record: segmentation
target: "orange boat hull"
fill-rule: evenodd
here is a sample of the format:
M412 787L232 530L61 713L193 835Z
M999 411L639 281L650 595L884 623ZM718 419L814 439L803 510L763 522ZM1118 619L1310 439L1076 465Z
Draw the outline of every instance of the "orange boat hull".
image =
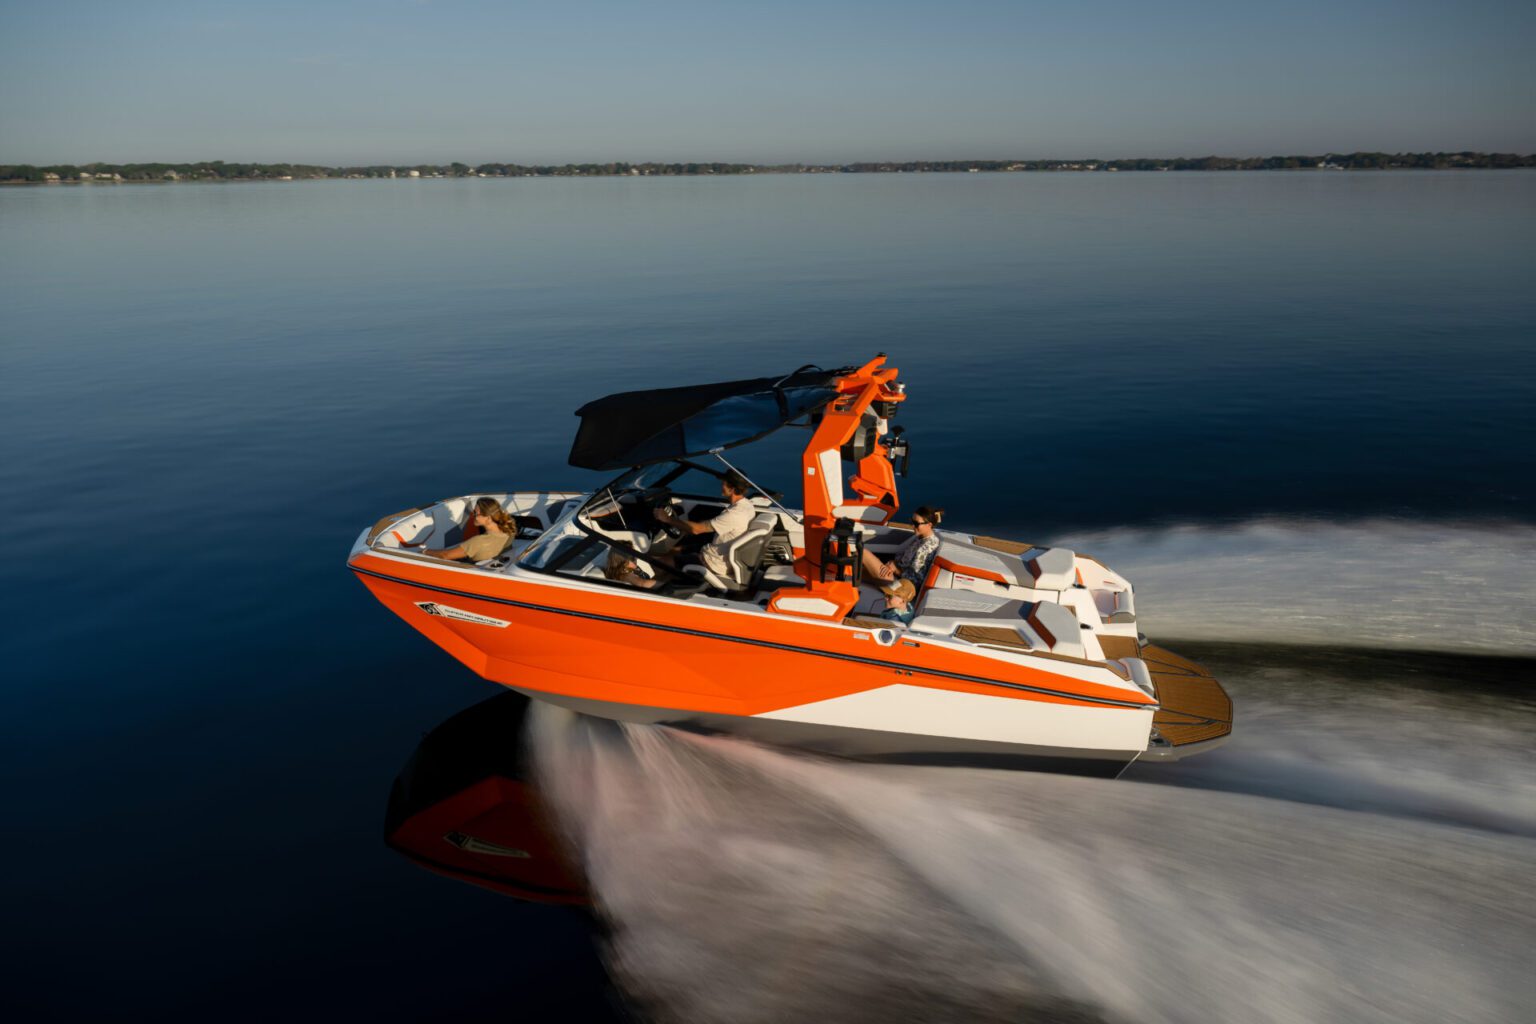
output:
M1150 703L1137 701L1120 688L954 649L926 638L901 637L883 644L871 630L721 607L689 605L628 591L587 588L463 570L361 551L350 566L379 601L479 675L545 701L605 717L723 731L842 755L916 761L1003 759L1018 766L1113 774L1146 748L1130 740L1138 726L1098 730L1121 740L1104 748L1000 739L984 734L960 737L913 731L887 722L868 729L833 721L809 721L795 709L831 707L897 688L905 699L957 694L967 706L984 702L1004 712L1051 711L1121 721L1150 724Z

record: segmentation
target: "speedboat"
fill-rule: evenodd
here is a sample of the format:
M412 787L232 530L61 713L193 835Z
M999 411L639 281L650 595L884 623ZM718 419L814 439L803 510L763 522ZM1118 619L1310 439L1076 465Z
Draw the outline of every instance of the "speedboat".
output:
M461 496L387 515L357 536L347 565L387 608L481 676L538 700L609 719L729 733L840 756L908 762L981 764L1113 776L1135 761L1178 759L1219 745L1232 731L1232 701L1201 666L1151 643L1139 632L1132 584L1090 554L944 528L915 597L909 625L880 617L886 595L863 570L863 551L888 559L914 528L899 520L898 478L909 469L911 442L893 420L910 395L883 354L862 366L798 369L788 375L613 394L584 405L569 462L579 468L619 473L595 491L525 491ZM724 453L789 428L807 433L796 467L800 508L748 477L751 526L722 546L724 573L678 558L692 534L679 521L703 522L723 510L721 479L738 470ZM497 556L474 564L438 556L464 547L478 529L471 510L485 496L498 501L517 534ZM633 567L615 575L614 559Z

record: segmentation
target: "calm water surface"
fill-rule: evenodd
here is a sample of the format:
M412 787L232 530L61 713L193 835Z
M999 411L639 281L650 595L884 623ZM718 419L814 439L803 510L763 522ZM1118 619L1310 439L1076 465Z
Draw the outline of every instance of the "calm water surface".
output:
M578 405L603 393L893 357L913 395L902 415L914 448L908 500L946 506L956 527L1038 539L1090 535L1128 571L1174 636L1226 642L1214 656L1269 725L1237 759L1179 790L1219 788L1293 801L1497 832L1500 843L1530 843L1532 770L1518 743L1508 745L1499 808L1470 807L1472 764L1531 677L1536 498L1536 174L1474 173L844 176L639 180L486 180L0 189L0 477L8 502L1 772L10 795L1 953L16 977L0 996L30 1017L421 1018L473 1013L609 1012L597 945L579 914L509 901L417 871L379 841L389 784L425 730L493 691L377 606L341 565L355 532L387 511L474 490L593 486L599 479L565 465ZM1343 643L1362 599L1370 646L1460 652L1434 671L1475 718L1426 790L1384 792L1376 778L1412 761L1405 746L1345 760L1348 788L1266 760L1361 678L1274 645ZM651 1016L698 1017L712 997L667 986L668 969L621 945L609 963ZM1378 665L1370 683L1405 734L1443 713ZM1136 1011L1075 981L1047 1002L1135 1020ZM770 443L742 460L766 484L787 478L786 445ZM1278 658L1305 699L1263 703ZM702 915L644 917L676 937ZM607 858L615 824L582 821ZM1154 998L1144 1019L1171 1019Z

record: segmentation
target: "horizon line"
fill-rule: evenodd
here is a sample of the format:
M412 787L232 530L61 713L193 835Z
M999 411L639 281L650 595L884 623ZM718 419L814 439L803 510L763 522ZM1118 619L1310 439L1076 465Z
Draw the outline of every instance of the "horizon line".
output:
M1205 161L1209 160L1252 161L1342 157L1510 157L1536 161L1536 153L1496 150L1350 150L1330 149L1308 152L1232 155L1216 153L1169 156L1150 156L992 157L876 158L823 161L790 160L672 159L631 160L627 159L544 161L528 162L494 159L470 163L466 161L427 162L387 161L330 163L295 160L242 160L210 159L53 161L45 164L34 161L0 162L3 168L35 167L40 168L110 166L122 167L239 165L300 167L321 169L378 168L403 169L498 166L536 168L603 167L623 165L627 167L718 166L772 168L803 167L832 168L881 165L972 164L1112 163Z

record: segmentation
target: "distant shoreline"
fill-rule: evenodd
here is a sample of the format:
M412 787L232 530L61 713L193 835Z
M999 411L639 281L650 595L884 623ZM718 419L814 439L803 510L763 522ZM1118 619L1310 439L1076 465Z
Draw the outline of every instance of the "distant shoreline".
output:
M281 181L336 179L562 177L681 177L756 174L940 173L1076 173L1313 170L1318 171L1512 169L1536 167L1536 154L1525 155L1463 151L1455 153L1357 153L1236 158L1232 157L1099 159L860 162L840 164L758 164L710 162L529 165L498 163L479 164L332 166L279 163L273 164L228 162L18 165L0 165L0 184L110 184L134 182Z

